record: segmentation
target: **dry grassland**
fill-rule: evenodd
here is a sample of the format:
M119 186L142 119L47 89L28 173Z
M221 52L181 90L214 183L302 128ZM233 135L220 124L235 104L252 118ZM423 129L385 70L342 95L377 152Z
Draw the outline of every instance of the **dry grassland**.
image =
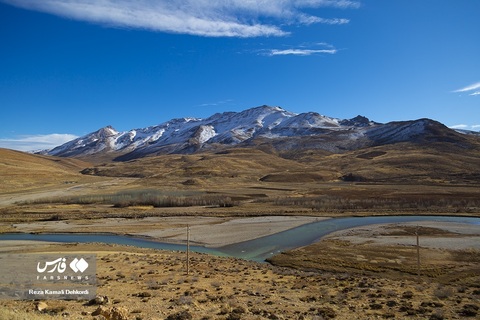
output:
M45 309L37 312L34 301L0 301L0 314L6 319L55 319L59 318L84 319L102 319L91 315L101 303L106 309L114 307L127 311L128 319L375 319L462 319L466 317L475 318L478 314L480 287L459 282L443 283L424 275L419 279L407 273L397 277L387 276L381 273L363 271L359 267L355 273L345 269L341 271L296 270L230 258L223 258L200 254L191 254L190 273L186 275L186 258L184 253L180 253L102 245L69 245L60 246L39 247L37 251L97 252L98 299L94 301L46 301Z
M0 148L0 194L8 194L16 192L21 192L33 190L40 191L53 187L57 187L63 184L90 182L96 181L91 177L81 176L78 172L90 164L76 159L59 158L34 155L16 151Z
M371 148L343 154L331 154L316 150L282 154L263 146L268 152L249 149L234 149L216 153L159 156L123 162L110 162L95 165L77 160L37 156L0 149L0 232L22 232L14 226L23 223L55 222L88 226L115 218L125 222L120 228L110 227L110 232L125 233L129 222L136 218L188 216L229 217L299 215L332 217L395 214L439 214L480 216L480 148L464 150L460 147L422 146L404 144ZM48 246L40 250L98 252L99 295L108 297L105 307L120 307L128 309L129 319L381 319L458 319L479 317L480 277L478 250L422 249L423 258L420 279L417 279L415 252L411 246L387 245L367 241L358 243L339 238L330 238L313 245L280 255L272 261L279 266L197 254L193 254L191 275L185 275L185 254L105 245ZM98 305L85 305L85 301L51 301L42 312L36 311L33 301L4 301L0 302L0 319L43 319L47 318L102 319L91 315ZM137 201L142 194L153 191L193 203L193 197L221 199L217 204L164 207ZM130 201L116 206L115 199L122 195ZM445 237L454 236L430 230L432 236ZM389 238L397 235L390 229ZM132 200L131 194L141 195Z
M41 214L46 208L53 215L81 214L97 216L125 215L129 212L138 213L137 207L152 207L152 210L139 210L148 215L172 214L175 210L159 207L196 207L195 213L217 215L251 215L276 213L324 215L357 215L401 213L476 214L480 211L480 185L479 181L480 155L477 150L467 150L462 153L451 150L447 152L438 148L422 148L409 144L371 148L348 153L327 155L313 151L281 156L252 149L234 149L216 153L185 155L167 155L134 160L126 162L111 162L95 166L76 160L30 155L1 149L0 176L2 180L0 194L0 207L9 207L1 213L7 215L19 213L26 219L32 211ZM61 205L81 205L74 209ZM121 207L133 207L123 211ZM193 210L184 209L187 214ZM217 208L226 206L234 208Z

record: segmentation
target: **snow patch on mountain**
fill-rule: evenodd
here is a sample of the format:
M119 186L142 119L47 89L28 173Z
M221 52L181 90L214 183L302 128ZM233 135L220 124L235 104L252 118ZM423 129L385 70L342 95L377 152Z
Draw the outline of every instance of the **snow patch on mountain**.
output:
M214 127L210 125L201 125L198 130L196 135L198 140L198 143L202 144L206 142L215 136L216 136L216 133Z
M407 141L422 135L429 130L443 130L433 120L423 119L414 121L394 122L385 124L377 123L361 115L351 119L338 119L311 112L297 114L287 111L280 107L261 106L238 112L227 112L215 114L205 119L195 118L177 118L158 125L119 132L110 126L66 143L49 151L49 155L66 156L88 155L105 152L115 152L129 155L124 159L130 159L156 153L188 153L197 151L210 145L234 145L249 142L258 138L278 140L277 146L282 149L299 147L318 148L334 152L339 152L374 145ZM315 137L314 142L310 139L306 143L302 138Z

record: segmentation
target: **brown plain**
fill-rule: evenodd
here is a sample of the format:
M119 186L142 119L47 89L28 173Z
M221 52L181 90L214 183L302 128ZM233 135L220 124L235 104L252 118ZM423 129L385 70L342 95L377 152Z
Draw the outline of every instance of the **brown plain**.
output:
M239 218L261 216L294 216L327 217L404 214L480 216L480 147L466 149L439 143L420 145L406 143L377 147L339 154L329 154L323 151L307 151L283 154L264 145L254 149L228 149L220 152L188 155L164 155L123 162L98 163L93 159L69 159L34 155L0 149L0 232L42 232L42 226L33 231L26 226L51 222L80 226L115 218L123 222L109 227L109 232L124 234L139 231L131 221L151 218L174 217L196 219L206 225ZM198 254L192 254L192 273L185 275L185 254L96 244L60 245L32 244L10 247L14 251L41 251L98 252L99 295L109 297L109 306L128 309L130 319L182 319L233 319L352 319L394 318L451 319L480 316L480 248L422 247L422 269L418 276L415 244L374 242L372 234L351 230L363 241L354 241L344 235L335 235L309 246L284 253L272 259L273 265ZM0 319L49 319L53 318L92 319L97 306L85 306L83 301L49 301L47 311L38 311L32 302L1 300ZM128 202L117 205L115 195L132 195L153 190L191 204L203 199L214 202L208 205L166 206ZM440 239L478 237L478 233L462 234L425 224L423 234ZM386 225L376 237L401 237L413 239L408 225L393 227ZM181 221L163 228L183 227Z

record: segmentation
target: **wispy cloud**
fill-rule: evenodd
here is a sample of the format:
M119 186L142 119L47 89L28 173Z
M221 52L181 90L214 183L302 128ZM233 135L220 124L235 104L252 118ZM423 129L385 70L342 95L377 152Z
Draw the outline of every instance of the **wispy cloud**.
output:
M456 125L450 126L451 129L465 129L469 128L469 126L465 124L458 124Z
M463 88L454 91L452 92L461 93L467 93L471 96L473 96L480 95L480 82L478 82L473 84L472 84Z
M462 124L458 124L456 125L450 126L451 130L452 129L469 130L472 131L479 131L480 129L480 125L472 125Z
M334 54L338 51L334 49L319 49L315 50L309 49L288 49L282 50L272 49L266 54L271 56L282 55L290 55L303 56L307 56L315 54Z
M333 25L337 25L346 24L350 22L350 20L349 19L341 18L323 18L312 16L301 16L299 20L302 24L306 24L307 25L319 23Z
M327 43L315 43L317 44L305 45L300 45L294 48L292 47L284 49L271 49L263 50L259 51L261 55L270 56L283 56L287 55L300 56L306 56L324 54L335 54L339 51L334 47Z
M207 107L218 106L232 103L235 100L231 99L224 99L226 100L222 100L214 102L207 103L203 103L199 105L196 106L200 107Z
M163 1L141 0L14 0L0 0L2 2L27 9L35 10L73 19L111 26L144 29L162 32L178 33L212 37L247 37L270 36L282 36L290 34L281 27L291 24L301 24L306 25L315 23L334 24L343 24L348 23L349 19L339 18L324 18L307 14L305 10L326 7L343 9L360 7L360 3L356 1L342 0L263 0L259 1L233 0L216 1L210 0L167 0Z
M78 138L76 135L68 134L48 134L46 135L24 135L13 138L0 138L0 148L5 148L22 151L34 151L39 150L50 149L63 144L71 140Z

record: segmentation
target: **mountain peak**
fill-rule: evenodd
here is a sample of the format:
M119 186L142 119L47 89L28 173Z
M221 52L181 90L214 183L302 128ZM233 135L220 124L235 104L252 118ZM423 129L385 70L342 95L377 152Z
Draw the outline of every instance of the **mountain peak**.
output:
M252 114L271 113L276 113L280 112L287 113L291 113L282 108L277 106L273 106L264 105L260 106L244 110L238 113L245 114Z
M108 125L100 129L95 132L97 135L106 137L110 136L117 135L119 132L112 127L111 125Z
M361 127L365 127L374 124L371 120L364 116L358 115L357 116L351 119L342 120L341 123L343 125Z
M252 110L261 109L265 110L278 111L283 112L281 111L286 111L286 110L278 106L261 105L261 106L256 107L248 109L246 110Z
M436 125L433 121L424 119L383 124L372 121L366 117L359 115L351 119L342 120L325 116L315 112L296 114L277 106L262 105L257 107L238 112L228 112L218 113L205 119L193 118L183 118L173 119L162 124L141 129L134 129L124 132L118 132L111 126L107 126L87 135L71 141L50 151L49 155L64 156L79 156L103 154L108 153L118 160L129 160L154 154L191 153L203 150L236 146L249 146L261 143L266 143L280 150L311 149L320 149L337 153L371 146L408 141L418 143L433 141L455 142L461 140L457 133L441 125Z

